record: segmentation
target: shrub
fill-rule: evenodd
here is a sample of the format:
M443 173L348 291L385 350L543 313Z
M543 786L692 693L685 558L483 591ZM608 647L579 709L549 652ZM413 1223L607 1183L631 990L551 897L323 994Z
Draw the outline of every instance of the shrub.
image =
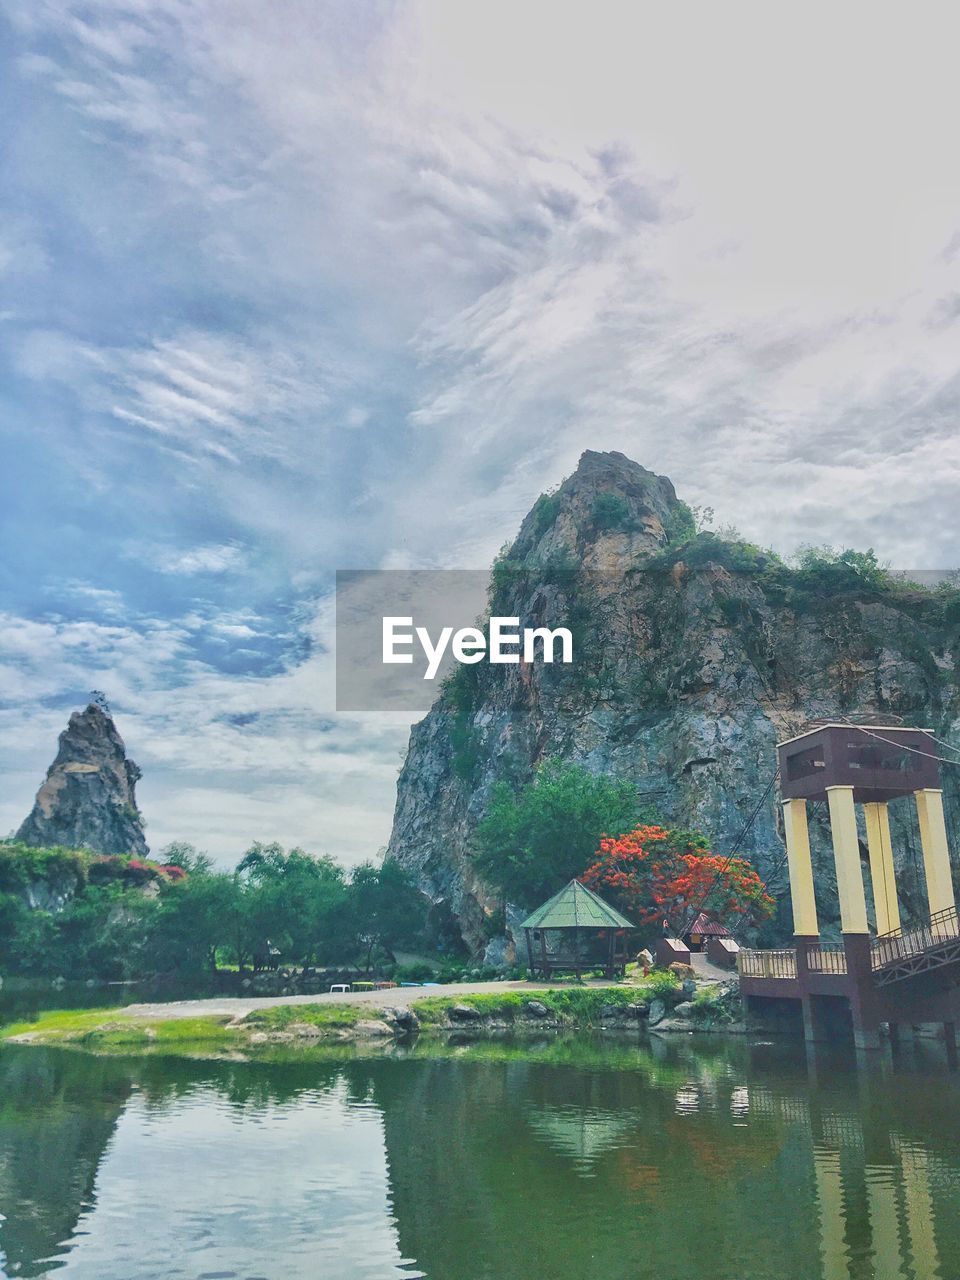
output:
M680 982L675 973L662 969L655 969L647 977L645 984L650 999L657 999L668 1000L676 994L680 987Z
M394 980L398 982L418 982L433 979L436 971L433 965L423 962L416 962L405 964L398 964L394 971Z
M628 532L637 528L637 523L631 514L628 504L620 495L608 492L601 492L594 498L590 512L591 524L596 531L621 531Z

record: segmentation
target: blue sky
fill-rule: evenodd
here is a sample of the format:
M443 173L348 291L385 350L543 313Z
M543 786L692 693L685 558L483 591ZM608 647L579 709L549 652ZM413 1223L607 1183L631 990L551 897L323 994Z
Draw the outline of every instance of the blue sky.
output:
M333 713L330 585L336 568L484 567L540 491L570 472L583 448L617 448L673 478L682 495L785 553L807 540L868 547L902 567L956 566L960 177L955 156L957 18L946 4L906 16L900 6L846 4L841 11L742 3L671 13L666 5L549 3L258 3L242 0L0 0L0 414L3 432L0 669L0 830L13 829L27 811L67 714L94 687L107 691L132 754L146 771L140 794L153 846L185 837L230 861L254 838L298 842L355 862L385 844L407 724L397 718Z

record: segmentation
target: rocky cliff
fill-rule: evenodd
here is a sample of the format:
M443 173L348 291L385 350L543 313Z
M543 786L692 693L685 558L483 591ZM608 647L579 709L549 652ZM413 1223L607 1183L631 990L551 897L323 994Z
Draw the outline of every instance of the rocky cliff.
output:
M414 727L400 778L389 852L414 874L442 911L451 913L472 951L485 945L493 902L472 866L471 837L496 779L526 781L543 758L554 754L635 781L642 798L667 822L700 827L724 854L736 840L778 894L786 890L777 789L772 786L776 744L813 718L875 715L933 727L946 737L960 724L957 672L960 649L960 598L955 592L923 590L882 573L869 555L817 560L795 568L737 538L696 531L691 511L677 498L672 483L617 453L588 452L555 494L541 496L493 570L490 613L521 617L521 626L570 626L575 640L573 665L463 666L449 679L430 713ZM918 842L908 806L893 806L896 853L907 910L920 894ZM835 908L832 861L821 820L814 814L815 859L828 924ZM950 826L958 817L956 770L944 770ZM740 834L758 804L760 809L745 835Z
M16 834L16 840L35 847L64 846L70 848L89 848L102 853L145 855L148 851L134 789L142 774L136 764L127 758L124 744L109 713L93 701L84 711L71 714L67 728L60 735L58 752L37 794L33 809Z

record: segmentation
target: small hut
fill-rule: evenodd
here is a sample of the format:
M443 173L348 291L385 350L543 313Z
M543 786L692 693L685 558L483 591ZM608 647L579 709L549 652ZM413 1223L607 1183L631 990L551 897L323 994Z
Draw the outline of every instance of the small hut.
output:
M705 953L710 963L723 968L735 968L739 946L731 936L729 929L720 924L705 912L700 912L697 916L684 936L684 940L692 952L699 951Z
M622 976L628 959L627 935L637 927L596 894L575 879L523 921L522 927L525 931L529 968L547 978L558 971L572 971L578 975L585 969L602 968L608 978Z
M706 951L709 938L717 937L730 937L729 930L717 922L706 912L700 911L690 926L683 935L683 940L690 951Z

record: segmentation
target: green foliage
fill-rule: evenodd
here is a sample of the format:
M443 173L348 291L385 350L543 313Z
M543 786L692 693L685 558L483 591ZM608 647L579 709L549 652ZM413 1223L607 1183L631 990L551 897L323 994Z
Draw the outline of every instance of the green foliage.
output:
M554 524L559 511L561 499L559 493L554 490L540 495L536 501L531 513L534 537L538 539Z
M637 523L631 514L628 504L619 494L608 492L600 492L595 496L590 508L590 518L593 528L598 531L619 531L628 532L637 528Z
M685 502L677 501L670 511L664 525L668 545L683 545L695 536L697 532L697 523L694 511Z
M60 846L36 848L11 840L0 842L0 892L12 892L38 881L51 881L63 878L72 878L79 884L85 883L89 866L97 856L88 850L71 849Z
M633 829L641 815L636 789L631 782L594 774L580 766L553 757L543 762L532 781L515 792L505 783L494 784L486 813L476 832L476 864L487 882L502 890L509 899L532 908L553 894L587 865L603 834Z
M369 965L375 955L389 955L393 946L416 942L424 925L426 901L395 861L379 867L364 863L348 878L331 859L258 842L248 849L235 872L216 870L208 857L189 846L169 846L163 853L187 873L165 874L138 859L107 858L84 851L27 849L7 843L0 851L0 973L110 980L168 976L189 977L217 971L219 961L243 969L250 965L351 963L358 955ZM62 910L31 910L25 889L45 878L67 895Z
M693 998L692 1016L697 1023L719 1026L733 1022L736 1018L730 1001L724 997L718 987L701 986Z
M680 986L680 982L676 974L669 970L663 969L654 969L648 974L643 983L644 990L650 1000L657 999L669 1002L676 994Z
M479 664L458 664L445 679L443 686L443 696L453 713L449 731L452 753L452 767L456 776L469 785L474 782L481 755L481 744L473 720L479 698Z
M348 894L347 917L353 926L356 949L364 956L367 972L371 969L375 950L379 948L393 962L393 948L415 943L425 925L427 902L407 873L395 859L387 859L379 866L369 863L360 864L352 873Z
M891 575L888 567L880 563L872 549L862 552L849 549L837 550L828 546L804 546L796 553L790 585L796 595L823 599L850 592L893 593L916 589Z
M213 860L207 853L198 850L191 844L181 841L173 841L160 850L160 859L165 866L176 866L188 873L207 873L213 868Z
M392 976L394 981L401 983L406 982L417 983L432 980L436 973L436 967L430 963L422 962L413 962L395 966Z

